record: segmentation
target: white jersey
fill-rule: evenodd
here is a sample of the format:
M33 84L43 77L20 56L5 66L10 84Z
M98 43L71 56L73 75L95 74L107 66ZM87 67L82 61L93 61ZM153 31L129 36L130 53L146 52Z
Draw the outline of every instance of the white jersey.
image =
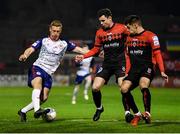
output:
M76 46L74 44L64 40L60 40L54 41L49 38L44 38L40 40L39 40L32 44L32 47L36 49L40 49L39 58L32 64L41 68L45 71L50 75L52 75L56 70L60 64L60 62L62 59L66 51L72 51Z
M80 65L77 72L77 75L84 76L90 73L90 68L92 64L93 57L88 57L90 58L83 59L80 63Z

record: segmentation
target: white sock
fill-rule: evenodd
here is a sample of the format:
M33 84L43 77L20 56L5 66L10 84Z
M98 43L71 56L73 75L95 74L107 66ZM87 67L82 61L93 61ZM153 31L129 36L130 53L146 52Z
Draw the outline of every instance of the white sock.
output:
M91 84L91 81L86 81L84 91L84 95L87 95L88 94L88 90Z
M139 111L138 113L134 113L136 114L134 115L141 116L141 112Z
M102 103L101 106L98 108L96 109L101 110L102 108Z
M32 92L32 101L34 106L34 110L35 112L40 109L40 94L41 90L39 89L34 89Z
M20 112L26 113L34 108L33 102L32 102L26 106L20 110L22 111Z

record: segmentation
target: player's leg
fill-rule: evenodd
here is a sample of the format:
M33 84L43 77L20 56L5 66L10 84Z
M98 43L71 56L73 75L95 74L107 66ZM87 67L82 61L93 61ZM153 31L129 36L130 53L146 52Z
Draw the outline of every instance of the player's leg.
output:
M50 91L51 91L50 88L52 87L44 87L42 91L41 90L40 99L40 105L44 104L48 99ZM42 108L40 112L41 112L43 113L39 113L43 115L49 112L49 109L45 109L44 111Z
M45 73L43 76L44 80L43 78L43 82L42 85L43 87L41 91L40 98L40 105L41 105L47 101L48 99L49 94L51 90L52 84L52 78L49 74ZM49 109L42 109L40 108L39 110L34 113L34 117L37 118L38 118L42 115L44 115L49 112Z
M124 62L121 68L118 67L115 72L117 83L118 81L118 85L122 95L122 102L124 107L125 113L125 119L127 123L130 123L134 116L130 113L130 109L132 109L135 114L138 110L136 105L134 101L134 99L130 91L136 87L136 86L131 87L133 86L131 85L135 85L130 82L134 80L131 77L127 76L125 76L125 71ZM122 90L124 91L121 91L121 88L123 82L123 88ZM129 81L125 81L124 83L124 79L128 80ZM132 74L132 69L130 71ZM131 106L128 104L131 103ZM128 98L125 97L128 96ZM129 103L128 101L129 98Z
M42 92L42 87L48 87L50 89L52 84L52 80L51 76L46 73L45 71L40 68L36 66L32 66L29 70L28 75L28 86L33 88L32 95L32 102L22 109L18 111L19 116L20 114L21 121L26 121L26 113L31 110L34 109L36 115L37 110L39 114L43 113L43 111L44 110L40 109L40 95ZM44 77L44 81L42 84L42 80ZM38 115L37 119L39 117Z
M76 99L80 88L80 84L81 84L84 78L84 76L77 75L75 79L75 84L72 97L72 104L76 104Z
M42 109L40 107L40 96L42 88L42 78L40 77L35 77L31 82L33 88L32 95L32 100L34 107L34 116L35 118L39 118L42 112Z
M130 113L130 107L126 101L126 100L123 94L122 93L121 91L122 97L122 101L125 112L125 119L127 123L130 123L134 116ZM123 80L125 77L126 76L122 77L119 77L118 80L118 84L120 88L120 92L121 90L121 88Z
M100 91L101 87L105 84L107 84L108 81L112 74L114 74L113 70L110 69L112 68L106 68L100 67L99 70L98 70L92 86L92 94L94 102L96 106L96 111L93 117L94 122L95 121L99 120L101 114L104 110L104 108L101 102L101 100L102 96Z
M125 113L125 119L127 123L130 123L131 121L134 117L130 112L130 110L131 106L133 108L133 106L135 107L137 107L135 104L134 99L130 91L129 91L132 84L131 81L126 80L124 81L123 81L120 88L122 96L122 102L124 107ZM134 105L132 106L131 105L132 105Z
M85 79L84 93L84 99L87 100L89 99L88 92L90 85L91 87L92 80L91 75L88 75Z
M40 108L40 95L42 87L42 78L40 77L35 77L32 81L31 83L34 88L33 87L32 96L32 102L30 103L26 106L20 110L19 109L18 113L21 119L21 122L26 122L26 113L31 110L34 109L35 112L39 110Z
M30 103L26 106L18 111L18 115L20 116L20 121L22 122L26 122L27 119L26 114L26 113L34 108L33 102Z
M151 123L151 116L150 112L151 108L151 96L149 88L151 82L154 76L154 70L153 66L151 66L147 65L149 66L144 66L143 70L142 71L140 80L139 85L140 86L143 97L143 100L145 111L142 115L142 116L146 123L149 123L147 124Z
M50 94L50 89L46 87L45 86L41 92L40 97L40 105L41 105L47 101L48 100L49 92Z
M134 117L132 121L131 120L131 125L136 126L141 119L142 115L141 117L141 113L138 109L137 105L136 105L133 97L131 93L132 99L130 100L134 103L132 108L131 108L134 114ZM139 85L139 82L134 83L130 88L130 92L131 91Z
M75 85L73 92L72 100L72 104L76 104L77 93L78 95L80 85L78 84L79 85Z
M29 103L28 105L21 109L21 112L26 113L30 111L34 108L33 102Z
M145 77L141 77L139 85L140 85L141 91L143 96L143 100L145 111L142 115L143 118L147 124L151 123L151 116L150 112L151 104L151 95L149 90L150 80L149 78Z
M92 92L93 100L96 106L96 111L93 117L94 122L95 121L99 120L101 114L104 110L103 106L101 102L101 98L102 96L100 90L103 85L104 85L105 81L103 78L99 77L95 77L92 87Z
M40 98L40 105L44 103L48 98L49 90L48 88L43 88L45 89L41 91ZM34 110L34 107L33 102L29 103L28 105L21 109L21 112L26 113L32 110L33 108Z
M123 79L122 84L120 87L120 89L122 93L122 95L123 103L126 111L127 108L127 111L130 109L134 112L135 116L138 112L139 114L139 111L137 105L136 105L133 97L131 93L132 90L136 88L139 84L139 79L140 77L138 73L138 68L134 67L131 67L129 73L128 71L128 75ZM124 96L128 96L129 97L128 99ZM128 108L128 103L130 104L129 107L131 108ZM129 103L128 101L129 99Z
M131 125L136 126L140 120L141 118L141 114L136 105L133 97L131 93L131 90L135 88L136 87L134 83L133 85L131 81L134 81L131 76L130 74L122 83L121 88L122 98L123 104L125 111L125 116L126 122L132 123L131 124ZM130 109L132 109L132 110L134 113L133 119L132 116L130 113Z
M47 100L49 92L52 86L52 77L47 73L43 70L39 68L38 70L40 73L37 72L36 74L39 74L40 76L34 78L31 82L33 88L37 90L37 89L42 91L44 91L40 93L43 93L43 101L45 102ZM49 111L44 110L40 108L40 101L42 104L42 100L40 100L40 96L41 98L40 94L32 94L32 99L34 103L34 113L35 111L34 116L35 118L39 118L42 115L48 112Z

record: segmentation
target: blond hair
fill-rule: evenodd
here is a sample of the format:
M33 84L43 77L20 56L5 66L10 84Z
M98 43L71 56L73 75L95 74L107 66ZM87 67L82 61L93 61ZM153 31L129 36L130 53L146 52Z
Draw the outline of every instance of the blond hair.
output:
M62 28L62 24L60 20L54 20L50 23L50 27L54 26Z

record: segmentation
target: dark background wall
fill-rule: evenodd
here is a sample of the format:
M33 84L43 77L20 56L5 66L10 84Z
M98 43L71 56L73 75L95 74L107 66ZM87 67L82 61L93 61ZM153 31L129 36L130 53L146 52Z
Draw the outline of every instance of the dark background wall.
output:
M162 49L166 50L166 40L180 40L180 13L179 6L177 1L164 1L153 0L149 1L139 0L0 0L0 51L1 49L0 58L0 74L15 73L24 73L22 70L26 64L20 66L18 61L18 57L23 50L32 42L48 34L48 24L54 19L60 19L63 24L63 31L62 36L69 39L94 40L95 32L98 26L98 22L96 16L96 12L101 8L107 7L111 9L113 13L114 21L123 22L124 17L131 14L137 14L141 16L143 20L144 27L156 33L159 37L162 45ZM174 55L174 59L176 59L178 55Z

